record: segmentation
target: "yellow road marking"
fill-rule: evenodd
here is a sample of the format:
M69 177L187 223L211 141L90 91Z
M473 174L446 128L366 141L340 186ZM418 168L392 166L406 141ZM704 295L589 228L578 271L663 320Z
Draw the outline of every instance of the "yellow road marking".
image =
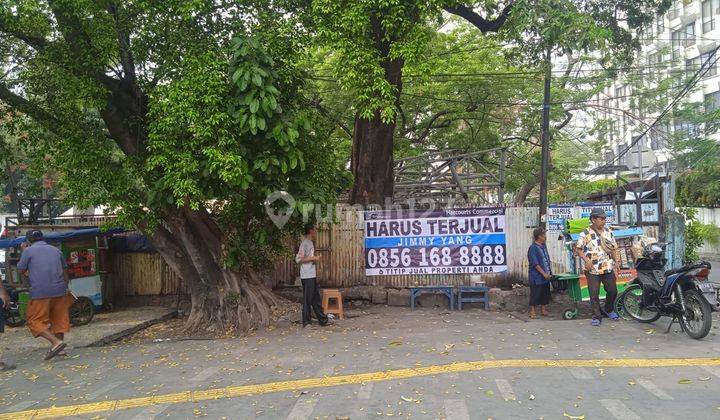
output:
M447 373L468 372L496 368L530 368L617 367L642 368L692 366L720 366L720 358L677 358L675 359L601 359L579 360L568 359L562 360L488 360L409 368L373 372L294 380L237 386L230 386L197 391L185 391L154 396L102 401L98 402L45 408L0 414L0 420L9 420L50 418L89 414L145 407L162 404L188 403L278 392L392 380L435 375Z

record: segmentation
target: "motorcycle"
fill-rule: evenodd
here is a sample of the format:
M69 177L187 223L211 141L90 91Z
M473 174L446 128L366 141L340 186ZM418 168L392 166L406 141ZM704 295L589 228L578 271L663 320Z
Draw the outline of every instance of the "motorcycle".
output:
M653 322L664 316L673 317L665 332L669 332L675 322L679 323L683 331L694 339L704 338L710 332L712 321L712 312L720 309L713 285L707 280L711 269L710 263L704 261L669 270L664 270L667 261L664 256L666 244L658 243L646 246L643 250L642 257L636 261L637 278L629 282L619 301L624 314L637 321L645 323Z
M10 327L18 327L23 325L25 321L23 317L21 316L18 303L18 292L14 289L10 289L6 288L10 297L8 305L5 309L5 323Z

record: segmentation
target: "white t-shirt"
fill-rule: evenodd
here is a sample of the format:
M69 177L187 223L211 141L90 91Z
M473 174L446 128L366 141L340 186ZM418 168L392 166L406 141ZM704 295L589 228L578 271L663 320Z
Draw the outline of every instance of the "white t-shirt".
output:
M314 251L315 251L313 242L310 239L304 238L301 243L297 254L295 259L296 263L300 263L300 259L307 257L314 256ZM300 264L300 279L316 278L316 269L315 262L305 262Z

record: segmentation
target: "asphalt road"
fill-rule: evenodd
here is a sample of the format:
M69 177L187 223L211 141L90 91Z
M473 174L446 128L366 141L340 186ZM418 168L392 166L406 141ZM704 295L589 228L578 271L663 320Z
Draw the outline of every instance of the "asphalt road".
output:
M401 417L406 418L489 419L668 419L683 418L712 419L720 417L720 342L717 316L710 336L700 341L690 339L675 329L664 335L665 320L648 325L628 321L604 322L601 327L591 328L586 321L541 320L526 322L503 314L474 310L454 312L373 306L327 328L291 326L262 331L246 338L208 341L151 342L72 350L70 359L41 362L41 352L17 354L18 371L0 374L0 418L61 417L118 419L182 418L351 419Z

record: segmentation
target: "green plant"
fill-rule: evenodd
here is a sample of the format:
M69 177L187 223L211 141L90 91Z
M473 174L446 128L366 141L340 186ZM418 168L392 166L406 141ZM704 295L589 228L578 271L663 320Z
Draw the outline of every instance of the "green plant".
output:
M714 245L720 244L720 227L703 223L697 219L697 210L692 208L684 208L679 211L686 217L685 244L684 263L690 263L699 260L698 250L706 243Z

